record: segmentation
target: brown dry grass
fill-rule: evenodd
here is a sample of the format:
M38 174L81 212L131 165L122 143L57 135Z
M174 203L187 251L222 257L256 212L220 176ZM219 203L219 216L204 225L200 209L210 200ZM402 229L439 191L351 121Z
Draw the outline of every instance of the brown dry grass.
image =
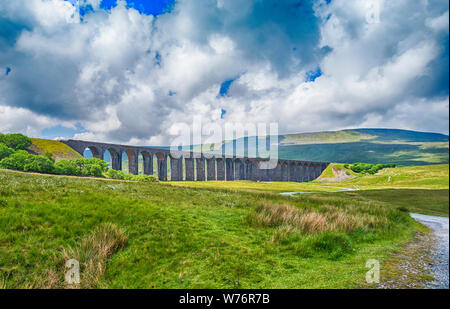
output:
M275 227L276 231L274 235L274 239L281 239L285 236L296 232L300 232L306 234L314 234L326 232L351 232L363 228L371 228L386 224L382 219L369 213L361 213L361 207L357 215L355 207L349 207L323 206L320 210L305 207L301 208L285 204L281 205L277 205L266 203L257 207L247 218L251 225L259 227Z
M55 264L58 265L58 270L51 269L47 273L39 288L93 288L98 287L99 283L105 272L107 260L115 253L122 249L127 243L128 237L124 231L113 224L107 223L98 227L89 235L85 236L82 240L80 245L74 248L64 248L59 256L55 258ZM74 259L78 261L80 265L80 284L67 284L64 280L64 274L68 270L64 267L66 260Z

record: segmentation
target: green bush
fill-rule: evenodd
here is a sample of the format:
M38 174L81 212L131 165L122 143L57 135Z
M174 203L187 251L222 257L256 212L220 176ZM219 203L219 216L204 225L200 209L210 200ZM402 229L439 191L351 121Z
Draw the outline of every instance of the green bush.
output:
M125 173L122 171L111 169L110 169L105 173L105 177L113 179L119 179L123 180L125 177Z
M86 176L102 177L103 175L103 173L102 166L101 166L97 164L89 164L85 166L84 166L81 171L81 175Z
M5 158L10 156L10 155L14 153L14 151L13 149L8 147L6 144L0 142L0 160L4 159Z
M76 176L81 175L81 171L73 160L68 160L64 159L55 163L55 172L56 174L69 175L74 175Z
M158 178L156 176L152 175L135 175L127 173L122 172L124 171L110 169L103 175L108 178L115 179L128 180L146 182L158 182Z
M41 173L53 173L55 168L54 165L53 161L48 158L44 156L32 156L32 161L24 166L24 171L38 172Z
M377 164L359 163L355 163L350 166L350 168L353 172L357 173L370 174L375 174L380 170L384 168L392 168L396 167L396 164Z
M104 172L108 171L108 166L107 162L97 158L85 159L87 158L82 158L78 159L72 160L79 171L78 170L77 175L87 176L102 177Z
M9 134L3 135L5 134L0 134L0 142L4 143L5 144L9 147L14 149L15 150L24 150L28 148L32 143L31 139L24 135L19 133L15 133L13 134Z
M52 161L54 163L55 163L55 159L52 153L48 152L47 152L43 155Z
M26 165L32 162L33 160L34 155L30 154L27 152L23 150L18 150L9 156L5 158L0 161L0 168L18 170L23 171L25 166Z

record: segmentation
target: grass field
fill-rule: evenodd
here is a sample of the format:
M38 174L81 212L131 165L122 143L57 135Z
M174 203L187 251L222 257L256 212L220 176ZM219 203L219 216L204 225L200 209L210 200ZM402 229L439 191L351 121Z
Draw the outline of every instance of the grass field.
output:
M435 165L401 167L385 169L374 175L360 175L349 170L345 170L349 177L339 182L329 181L334 175L333 170L344 170L343 164L331 164L322 174L320 178L315 181L307 183L279 182L262 182L240 181L227 182L223 181L205 182L170 182L170 185L197 188L222 189L231 191L262 192L277 194L284 192L306 192L315 196L326 195L336 196L338 194L352 199L356 199L381 202L391 206L405 208L409 211L432 215L449 216L449 164ZM359 191L345 192L345 188L352 189L359 188ZM342 187L342 192L325 193L327 191L338 191Z
M385 260L393 250L412 238L413 232L420 227L405 210L375 199L355 198L351 195L319 193L295 197L285 197L275 193L295 184L283 184L274 191L264 192L259 189L229 189L236 182L221 185L217 188L200 188L182 187L168 183L154 184L46 175L37 175L0 170L0 287L9 288L20 287L63 287L64 263L69 258L79 258L81 266L81 287L126 288L353 288L361 285L365 277L367 259ZM266 185L242 183L248 187Z
M384 169L373 175L364 175L364 177L359 177L353 173L349 179L343 181L340 185L349 186L359 186L361 190L380 189L449 189L449 164L441 164L440 165L410 166ZM324 185L336 185L336 183L330 183L319 178L315 182ZM327 169L333 169L333 165L330 165Z

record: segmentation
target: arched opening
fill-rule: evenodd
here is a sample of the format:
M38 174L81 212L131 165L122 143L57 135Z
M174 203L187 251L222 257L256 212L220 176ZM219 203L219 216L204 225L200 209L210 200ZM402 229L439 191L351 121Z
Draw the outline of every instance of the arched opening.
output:
M313 165L312 163L308 163L306 167L307 168L306 173L306 181L308 182L312 180L313 179L312 177L313 169Z
M122 157L121 165L121 169L124 173L128 173L128 162L129 162L127 153L126 152L125 150L121 155Z
M244 179L247 180L251 180L252 176L252 167L253 165L250 160L246 159L244 165L245 163L245 169L244 174L245 172Z
M91 158L95 157L96 158L103 159L103 156L100 149L95 146L90 146L86 147L83 153L83 157L88 159Z
M216 161L216 179L221 181L225 180L225 160L222 158L218 158L214 161Z
M143 175L144 173L144 161L142 153L139 153L138 158L138 173L139 175Z
M260 169L260 164L259 160L254 160L252 163L252 171L253 169L252 176L252 180L257 181L261 180L260 179L259 173Z
M193 155L186 155L184 158L184 166L185 180L188 181L194 181L195 179L195 159L191 156Z
M233 159L229 158L227 159L226 160L226 180L231 181L229 180L234 180L234 164Z
M277 165L275 169L275 177L274 175L275 181L282 181L282 174L281 165L279 161L278 160Z
M113 148L108 148L107 151L107 153L109 153L111 165L110 167L115 170L121 170L122 168L122 162L121 155L119 151ZM105 151L105 155L106 157L106 153Z
M194 173L194 180L197 180L197 161L194 157L193 161Z
M137 154L134 150L130 149L126 149L122 154L122 170L126 173L128 173L136 175L138 174L138 156Z
M282 179L280 180L284 181L288 181L288 166L287 162L283 162L281 165L281 173Z
M109 149L105 150L103 157L103 160L108 163L108 166L111 170L112 168L112 156L109 150L107 150Z
M194 160L195 180L198 181L205 181L206 179L206 168L205 170L206 165L206 161L204 157L201 157L197 154Z
M168 155L166 159L166 162L167 166L166 171L167 179L173 180L172 179L172 169L171 171L172 164L172 160L171 156Z
M289 164L288 181L293 182L297 181L296 180L296 164L293 162Z
M236 159L234 163L235 171L234 179L237 180L243 180L244 178L244 167L243 163L241 159Z
M142 174L146 175L150 175L154 174L153 167L153 157L151 153L147 151L141 151L139 155L139 161L138 159L139 165L139 173Z
M167 180L167 171L168 167L167 166L167 162L166 158L163 153L159 152L155 152L157 171L158 179L163 181Z
M186 165L184 156L181 157L182 171L182 180L185 181L186 179Z
M206 175L207 181L215 181L216 179L216 161L214 157L204 160L206 161Z
M153 167L153 175L157 176L158 177L159 177L158 170L158 164L157 157L158 156L154 155L152 157L153 165L152 163Z
M303 164L299 162L297 165L297 170L298 174L297 181L299 182L303 182L304 174Z

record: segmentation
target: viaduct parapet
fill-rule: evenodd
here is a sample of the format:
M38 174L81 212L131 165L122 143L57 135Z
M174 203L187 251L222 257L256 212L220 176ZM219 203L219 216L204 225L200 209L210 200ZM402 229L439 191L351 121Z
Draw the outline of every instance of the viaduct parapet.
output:
M182 151L173 151L166 149L151 147L132 146L75 140L61 140L61 142L69 146L82 155L86 149L90 150L94 157L104 160L105 151L109 151L111 158L111 168L115 170L122 170L122 157L125 152L128 158L128 173L139 174L139 154L143 159L143 174L150 175L154 174L154 158L156 158L156 173L159 179L163 181L170 180L177 181L236 180L302 182L307 182L318 178L329 163L325 162L318 162L280 159L270 160L272 168L267 168L269 159L232 156ZM170 171L168 174L168 166L170 166Z

